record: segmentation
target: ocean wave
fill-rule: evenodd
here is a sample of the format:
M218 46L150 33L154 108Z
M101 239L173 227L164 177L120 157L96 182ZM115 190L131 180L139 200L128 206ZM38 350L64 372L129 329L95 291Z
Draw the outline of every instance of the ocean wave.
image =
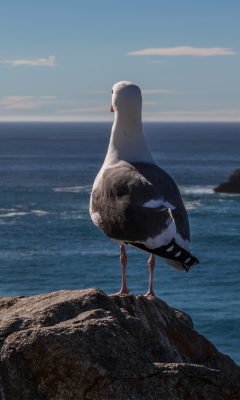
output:
M198 208L203 204L199 201L184 201L184 203L186 210L193 210Z
M63 192L74 193L78 193L84 191L91 191L92 187L92 185L86 185L84 186L67 187L57 188L52 188L53 191L58 192Z
M228 194L225 193L220 195L225 195L225 197L223 198L218 198L217 201L220 202L226 202L226 199L228 203L231 202L235 202L235 199L231 199L230 197L230 199L228 198L232 195L234 196L234 194Z
M211 185L205 186L195 185L197 186L179 186L180 192L183 194L210 194L214 193L213 188L215 187Z
M29 212L9 212L5 214L0 214L0 218L10 217L21 216L29 214Z
M8 212L4 214L0 214L0 218L11 218L15 217L28 215L33 214L37 215L38 216L43 216L47 214L49 214L49 212L41 210L22 211L19 211L12 209L12 212ZM5 209L1 209L1 211L11 211L6 209Z
M38 216L43 216L47 214L49 214L49 212L41 210L32 210L31 213L33 213Z

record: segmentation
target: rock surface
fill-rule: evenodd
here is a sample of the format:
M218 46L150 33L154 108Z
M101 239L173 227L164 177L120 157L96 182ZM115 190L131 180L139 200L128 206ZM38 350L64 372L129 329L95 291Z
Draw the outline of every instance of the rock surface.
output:
M1 320L0 337L1 342L0 387L0 400L80 400L84 399L99 400L152 400L186 400L202 399L211 400L223 399L240 400L240 368L227 356L221 353L205 338L194 330L191 318L180 310L170 307L160 298L129 295L125 296L107 296L97 288L88 290L62 291L29 297L0 298L0 316Z
M223 193L227 193L240 194L240 169L235 169L237 170L234 170L229 179L228 179L221 183L215 188L214 187L214 192Z

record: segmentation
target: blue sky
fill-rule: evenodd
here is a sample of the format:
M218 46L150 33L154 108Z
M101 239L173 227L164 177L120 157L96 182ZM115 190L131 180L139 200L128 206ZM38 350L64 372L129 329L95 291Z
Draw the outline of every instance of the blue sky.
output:
M240 0L204 0L200 1L190 0L146 1L124 0L117 2L106 0L97 1L61 0L2 0L0 8L0 121L35 120L49 120L90 121L113 120L113 115L109 113L111 102L111 87L117 82L123 80L131 81L140 86L143 94L143 120L148 121L240 121Z

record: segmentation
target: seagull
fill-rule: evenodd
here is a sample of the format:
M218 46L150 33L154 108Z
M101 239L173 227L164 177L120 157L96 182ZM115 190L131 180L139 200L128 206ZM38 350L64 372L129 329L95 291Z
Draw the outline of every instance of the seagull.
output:
M155 256L159 256L164 263L178 270L188 272L192 267L200 262L189 252L190 244L190 231L188 217L178 187L169 174L159 167L149 150L144 137L141 115L142 105L141 89L132 82L122 81L115 84L112 89L112 103L110 111L115 113L108 150L103 164L94 182L91 195L89 211L93 223L106 235L115 242L120 244L120 260L122 268L122 289L115 295L124 295L129 294L126 282L126 271L127 263L126 244L151 254L148 262L150 275L149 280L149 289L145 296L154 296L153 287L153 272L155 264Z

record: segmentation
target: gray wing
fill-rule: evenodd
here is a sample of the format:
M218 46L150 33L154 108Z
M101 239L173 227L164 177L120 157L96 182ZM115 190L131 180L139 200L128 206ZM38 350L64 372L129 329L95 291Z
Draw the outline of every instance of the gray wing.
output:
M109 237L116 240L125 242L141 242L145 241L150 237L156 237L166 230L170 223L174 220L176 225L176 229L183 239L189 241L190 234L188 218L178 189L174 181L166 172L156 165L144 163L138 163L130 164L125 162L120 166L106 169L98 186L92 193L92 213L98 216L96 225ZM148 207L152 200L157 205L160 198L171 207L159 203L159 207Z
M181 236L184 240L188 240L190 243L190 229L188 217L187 213L182 200L181 195L177 186L174 180L162 169L157 165L146 164L142 163L137 163L133 165L138 169L141 174L145 176L148 180L155 188L158 196L162 194L164 198L167 202L175 207L171 212L175 222L177 231Z

